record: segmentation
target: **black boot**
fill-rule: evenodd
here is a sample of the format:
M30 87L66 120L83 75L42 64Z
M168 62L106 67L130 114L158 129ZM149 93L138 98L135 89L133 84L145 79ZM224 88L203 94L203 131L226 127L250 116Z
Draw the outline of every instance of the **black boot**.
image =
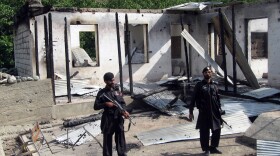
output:
M221 150L220 152L216 147L212 147L211 145L210 149L210 153L213 154L222 154Z
M203 152L205 153L202 155L209 156L210 156L210 152L211 151L207 150Z

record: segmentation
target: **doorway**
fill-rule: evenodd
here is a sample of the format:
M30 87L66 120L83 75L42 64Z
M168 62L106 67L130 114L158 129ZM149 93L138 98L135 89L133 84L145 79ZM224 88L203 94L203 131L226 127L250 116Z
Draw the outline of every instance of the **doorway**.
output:
M257 19L249 19L247 24L248 26L248 30L247 31L248 35L247 40L248 38L247 45L248 57L248 61L252 69L252 70L257 78L267 78L268 66L268 18L261 18Z

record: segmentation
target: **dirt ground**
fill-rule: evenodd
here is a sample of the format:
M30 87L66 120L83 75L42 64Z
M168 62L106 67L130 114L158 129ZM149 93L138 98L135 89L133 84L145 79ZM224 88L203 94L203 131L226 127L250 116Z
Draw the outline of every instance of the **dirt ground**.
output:
M143 146L136 136L137 134L151 130L156 129L167 127L174 125L189 123L184 119L180 118L177 116L168 116L161 113L153 109L146 106L141 109L138 104L138 107L132 102L128 100L131 105L129 106L138 109L136 110L141 110L141 113L132 114L134 122L136 122L136 126L132 125L130 131L125 133L126 137L127 144L128 150L128 156L175 156L198 155L203 155L200 146L199 140L180 141L155 145ZM51 156L49 155L58 156L102 156L102 149L99 145L96 140L92 140L83 144L79 146L75 146L73 150L70 146L68 149L65 145L59 144L55 141L56 136L66 133L66 129L62 127L63 121L61 120L54 120L49 123L42 126L43 133L50 144L53 154L52 154L45 143L40 150L40 156ZM219 149L224 153L222 155L230 156L229 155L239 156L250 155L256 155L256 151L255 147L251 145L247 145L241 142L237 141L238 137L242 136L242 134L231 136L223 136L220 141L220 145ZM7 150L7 148L12 149L13 147L4 146L6 149L6 155L11 155L11 150ZM102 143L102 134L100 134L95 138ZM117 156L115 148L115 144L113 143L114 147L113 151L114 151L113 155ZM125 123L125 129L129 125L127 120ZM9 140L5 140L4 144L10 141Z
M138 133L160 128L167 127L174 125L189 122L185 120L175 117L161 115L155 119L154 116L145 116L133 118L136 123L136 126L131 126L130 131L126 132L126 138L129 156L173 156L196 155L203 155L200 146L199 140L195 140L174 142L155 145L145 146L138 140L136 136ZM83 144L79 146L75 146L74 150L63 145L52 142L50 144L52 151L53 149L54 154L51 154L49 150L45 144L44 147L41 151L40 155L47 156L51 155L58 156L102 156L102 149L99 145L96 140L92 140ZM235 139L242 135L242 134L231 136L222 136L219 149L224 153L222 154L227 156L232 155L237 156L252 155L256 155L256 150L251 146L245 145L239 142ZM51 138L55 139L53 134L58 134L64 131L60 126L56 126L49 129L44 129L46 137L50 140ZM96 137L102 144L102 134L101 134ZM114 146L114 156L118 156Z

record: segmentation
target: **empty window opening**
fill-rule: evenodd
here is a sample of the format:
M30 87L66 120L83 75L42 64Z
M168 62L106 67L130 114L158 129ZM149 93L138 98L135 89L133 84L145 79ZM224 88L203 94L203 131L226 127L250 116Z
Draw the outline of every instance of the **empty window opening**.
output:
M185 48L187 48L188 51L188 43L186 41L186 45L187 47L185 47L184 42L182 35L181 37L182 29L182 25L180 24L172 24L171 27L171 55L172 75L175 76L182 76L186 74L186 61ZM184 25L184 29L188 30L188 25Z
M72 66L75 67L80 67L97 66L99 65L98 60L98 52L97 31L97 26L95 25L72 25L70 26L71 34L71 42L72 62Z
M171 36L171 58L174 59L180 59L182 58L181 53L182 53L181 50L181 45L182 47L181 41L181 39L182 41L181 36Z
M96 61L96 50L95 50L96 48L94 42L95 44L95 32L80 32L80 47L84 49L88 54L93 61Z
M246 32L247 40L246 44L247 48L247 54L248 62L251 66L252 70L257 78L267 78L268 72L268 54L269 56L268 49L268 18L261 18L257 19L247 19L244 21L249 23L246 23L247 33Z
M267 32L261 33L263 32L252 32L251 35L251 55L252 59L263 58L267 58L268 54L267 56Z
M220 40L220 36L219 36L217 31L214 28L214 27L213 23L209 23L208 26L208 53L211 57L211 58L215 60L217 56L223 55L222 54Z
M267 45L268 41L268 20L267 18L263 18L261 19L257 19L249 20L248 29L249 29L248 32L250 37L248 38L251 44L250 43L251 57L252 59L256 59L267 58L268 56L268 49Z
M149 62L148 49L148 25L146 24L138 24L134 25L130 24L129 26L130 36L130 44L131 62L133 64L140 64L147 63ZM126 53L126 65L128 62L128 56Z
M219 66L222 66L222 62L223 60L221 46L222 46L220 40L220 36L218 32L214 29L214 24L212 23L208 23L208 53L210 57L214 60L216 61Z

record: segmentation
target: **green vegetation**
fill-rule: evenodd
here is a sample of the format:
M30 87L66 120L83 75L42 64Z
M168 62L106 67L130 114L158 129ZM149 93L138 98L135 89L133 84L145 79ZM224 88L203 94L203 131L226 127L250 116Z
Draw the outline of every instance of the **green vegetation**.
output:
M190 0L42 0L43 5L50 5L58 7L73 7L84 8L88 7L93 8L112 8L135 9L160 9L188 2ZM23 6L26 0L1 0L0 3L0 62L0 68L10 68L14 66L13 43L13 17L18 9ZM239 2L255 2L260 0L242 0ZM231 0L217 0L225 3L232 2ZM193 2L203 2L203 0L193 0Z
M80 32L80 47L82 48L88 53L92 60L95 60L96 56L95 40L95 33L93 32Z

